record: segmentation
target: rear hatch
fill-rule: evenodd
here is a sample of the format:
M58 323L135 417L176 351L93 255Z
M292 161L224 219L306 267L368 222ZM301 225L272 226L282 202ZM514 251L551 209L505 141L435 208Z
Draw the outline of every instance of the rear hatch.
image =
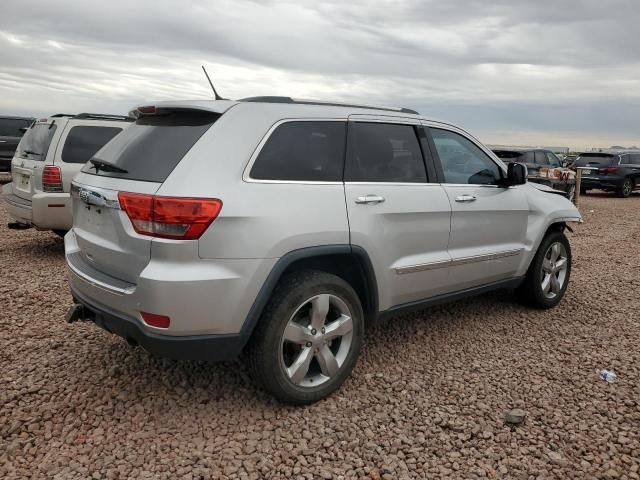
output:
M617 162L617 155L598 152L586 153L580 155L573 164L573 167L583 167L582 175L587 176L597 175L600 169L613 165Z
M220 116L219 112L179 108L163 108L145 107L151 114L142 116L95 154L74 181L72 188L74 225L73 229L79 249L76 260L83 262L93 269L131 283L136 283L139 275L150 260L152 239L158 237L153 231L153 223L144 215L156 197L153 196L173 170L200 138Z
M18 145L12 164L12 171L13 193L19 197L29 200L41 187L36 180L35 172L42 169L44 165L50 149L53 149L51 144L58 127L54 120L42 119L35 122L33 126L27 130Z

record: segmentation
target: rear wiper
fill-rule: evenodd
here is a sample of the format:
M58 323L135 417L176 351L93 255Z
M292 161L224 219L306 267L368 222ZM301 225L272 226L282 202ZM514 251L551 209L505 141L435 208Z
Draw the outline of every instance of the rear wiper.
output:
M42 154L31 150L23 150L23 153L30 155L42 156Z
M91 159L89 163L92 163L93 167L96 171L96 173L100 170L121 173L128 173L128 171L122 168L107 162L95 159Z

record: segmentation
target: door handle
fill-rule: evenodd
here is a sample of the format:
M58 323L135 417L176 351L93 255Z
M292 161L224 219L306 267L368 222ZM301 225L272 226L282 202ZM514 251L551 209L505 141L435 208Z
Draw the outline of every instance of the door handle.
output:
M463 195L457 196L455 199L456 202L461 203L468 203L476 201L476 196L465 194Z
M377 195L369 194L370 195L359 196L356 198L355 203L360 204L377 204L385 202L385 198L381 196Z

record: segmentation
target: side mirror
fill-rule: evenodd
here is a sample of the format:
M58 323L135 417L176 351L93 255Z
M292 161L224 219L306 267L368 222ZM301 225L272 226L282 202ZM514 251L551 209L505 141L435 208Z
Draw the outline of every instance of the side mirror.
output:
M523 164L514 162L508 164L508 169L507 173L506 186L512 186L525 184L527 180L527 167Z

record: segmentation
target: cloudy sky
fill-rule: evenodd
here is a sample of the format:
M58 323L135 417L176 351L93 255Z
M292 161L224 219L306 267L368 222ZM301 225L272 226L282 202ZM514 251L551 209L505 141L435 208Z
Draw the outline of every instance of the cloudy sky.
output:
M74 113L79 111L126 113L132 105L158 99L210 98L210 91L199 65L206 65L221 95L231 98L259 95L284 95L411 107L428 116L461 124L487 143L585 147L640 144L640 0L500 0L344 1L198 0L110 0L97 2L82 0L3 0L0 15L0 113L22 114Z

